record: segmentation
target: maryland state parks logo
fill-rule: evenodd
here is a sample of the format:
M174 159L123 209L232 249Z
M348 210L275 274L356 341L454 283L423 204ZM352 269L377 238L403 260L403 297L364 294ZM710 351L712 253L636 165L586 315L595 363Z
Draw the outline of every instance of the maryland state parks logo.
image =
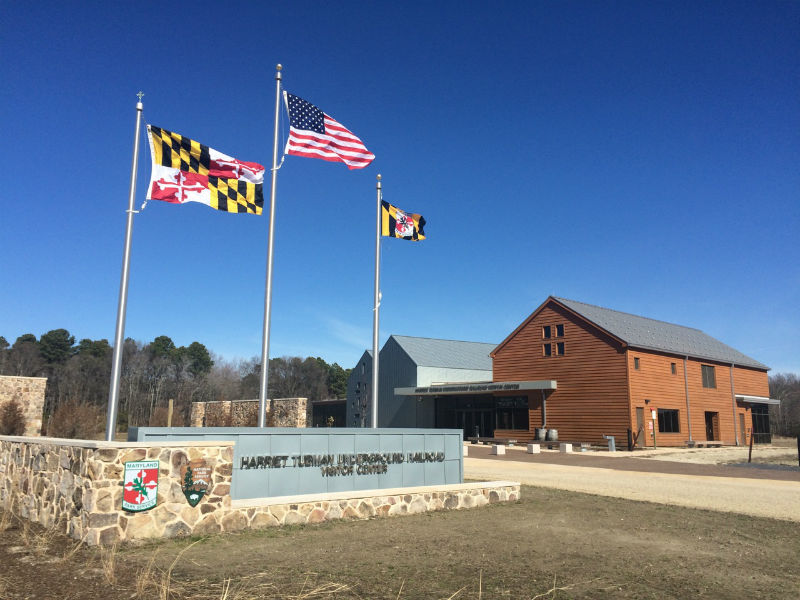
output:
M124 475L122 508L127 511L136 512L147 510L154 507L157 502L157 496L159 461L140 461L124 463Z
M196 459L187 463L181 468L182 482L182 488L189 504L193 507L197 505L206 493L211 484L211 468L208 464L205 459Z

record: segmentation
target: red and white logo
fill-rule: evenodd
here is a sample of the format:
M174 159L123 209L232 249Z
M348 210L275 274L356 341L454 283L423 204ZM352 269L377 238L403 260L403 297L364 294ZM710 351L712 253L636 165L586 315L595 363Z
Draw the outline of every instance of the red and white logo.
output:
M135 512L147 510L155 506L157 501L158 473L159 461L138 461L125 463L122 506L124 510Z
M413 236L414 224L413 218L409 217L408 215L399 210L396 210L395 223L395 232L398 237L409 237Z

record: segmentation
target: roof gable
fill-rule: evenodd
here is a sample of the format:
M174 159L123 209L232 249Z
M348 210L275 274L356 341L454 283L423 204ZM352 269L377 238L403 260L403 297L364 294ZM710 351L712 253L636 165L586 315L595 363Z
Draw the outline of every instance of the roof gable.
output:
M490 343L472 342L426 338L392 335L391 337L411 359L418 366L492 371L492 361L489 354L496 345Z
M492 352L492 357L535 317L548 303L553 302L581 318L629 347L662 352L765 370L769 367L712 337L698 329L678 325L596 306L568 299L550 296L504 340Z

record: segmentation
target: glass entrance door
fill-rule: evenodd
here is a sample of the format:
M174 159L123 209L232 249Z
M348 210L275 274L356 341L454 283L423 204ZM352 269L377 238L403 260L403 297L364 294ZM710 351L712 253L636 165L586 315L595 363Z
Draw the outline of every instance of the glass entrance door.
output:
M493 437L495 428L493 411L484 409L456 409L456 417L459 427L463 429L465 439L470 438L475 436L477 431L478 437Z

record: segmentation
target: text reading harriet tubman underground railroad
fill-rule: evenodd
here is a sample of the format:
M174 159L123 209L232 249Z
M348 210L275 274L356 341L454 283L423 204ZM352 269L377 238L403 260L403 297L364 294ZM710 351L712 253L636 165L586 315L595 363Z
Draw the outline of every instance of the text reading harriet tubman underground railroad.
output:
M324 477L355 474L359 475L378 474L386 473L389 464L418 463L430 463L443 462L445 457L443 452L410 452L408 453L366 453L344 454L266 455L242 456L240 463L240 469L319 468Z

